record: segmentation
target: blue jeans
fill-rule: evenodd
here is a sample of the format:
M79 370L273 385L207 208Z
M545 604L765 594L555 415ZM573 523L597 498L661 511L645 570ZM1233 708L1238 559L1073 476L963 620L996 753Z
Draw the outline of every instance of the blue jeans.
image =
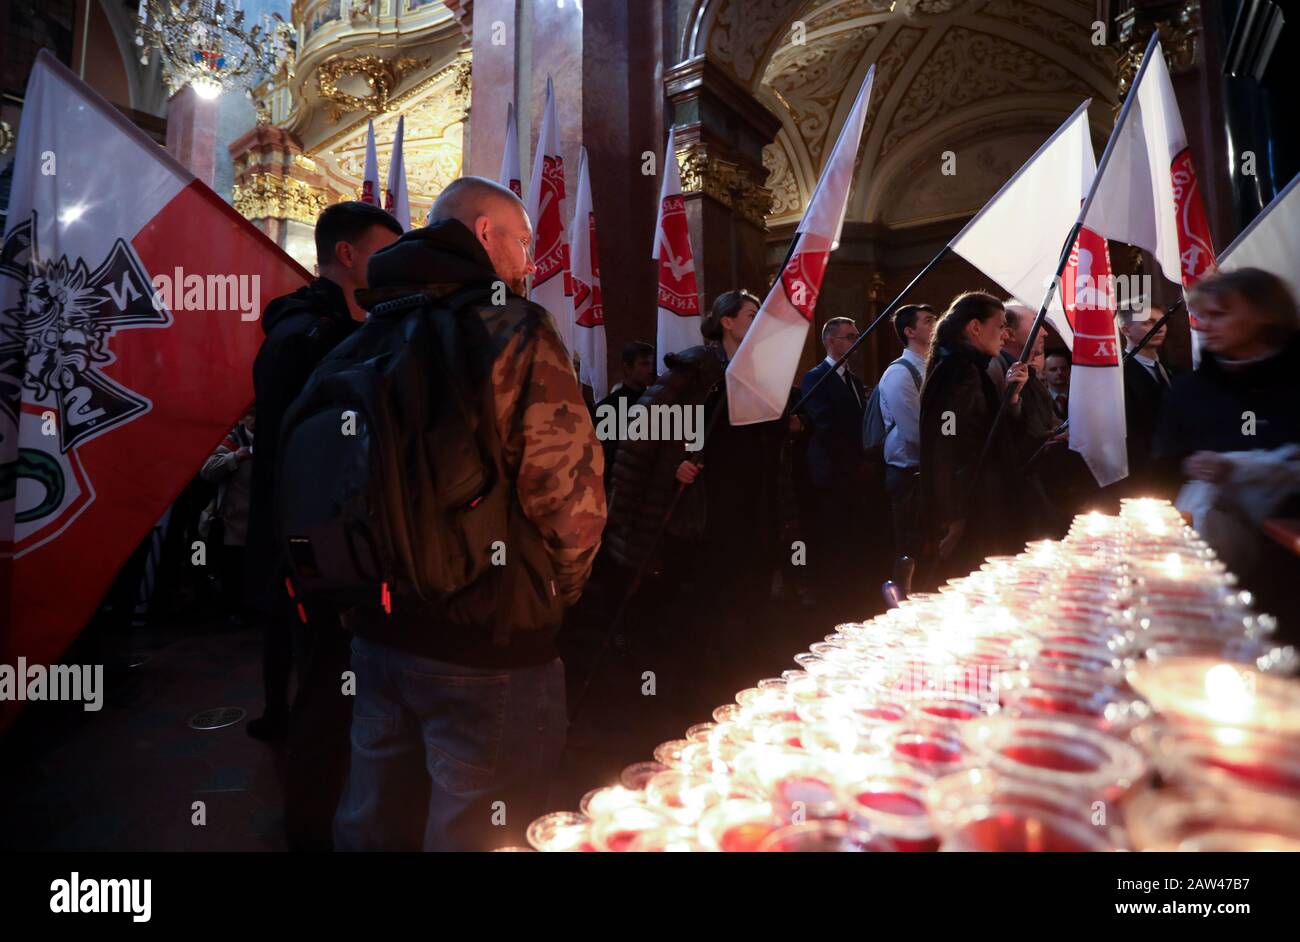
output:
M471 668L434 660L356 637L352 642L352 666L356 679L348 781L334 822L335 847L340 850L485 850L524 843L523 834L531 820L547 811L547 789L564 747L567 726L563 664L557 659L541 666L515 669Z

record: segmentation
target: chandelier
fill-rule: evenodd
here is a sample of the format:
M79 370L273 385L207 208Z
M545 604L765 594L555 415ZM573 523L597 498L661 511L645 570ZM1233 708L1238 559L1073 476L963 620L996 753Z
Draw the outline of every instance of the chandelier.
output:
M240 0L234 0L234 6L220 0L183 0L177 3L166 0L140 0L135 44L142 48L141 63L147 65L152 51L158 50L169 91L172 95L189 84L201 98L214 99L224 90L240 89L251 96L251 89L262 77L275 74L286 62L291 75L295 33L293 27L277 15L273 19L263 12L260 23L246 29Z

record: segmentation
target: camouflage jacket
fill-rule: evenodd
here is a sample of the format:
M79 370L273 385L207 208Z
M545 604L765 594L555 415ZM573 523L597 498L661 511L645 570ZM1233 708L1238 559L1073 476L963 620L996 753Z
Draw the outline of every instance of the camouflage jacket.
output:
M555 657L554 631L560 621L554 603L567 607L578 601L590 574L605 524L604 457L572 365L551 316L542 307L510 293L505 304L474 304L492 349L490 381L483 384L481 410L494 414L503 476L512 483L525 523L516 531L514 522L508 542L509 562L480 586L495 614L475 632L463 626L438 626L438 611L402 617L395 602L391 618L374 611L350 613L349 624L358 634L442 660L473 666L521 666ZM417 292L445 295L447 287L497 284L488 256L465 226L452 220L411 231L372 257L369 267L370 289L357 293L364 307ZM548 565L536 566L521 561L544 556ZM538 579L553 580L553 586L534 585Z

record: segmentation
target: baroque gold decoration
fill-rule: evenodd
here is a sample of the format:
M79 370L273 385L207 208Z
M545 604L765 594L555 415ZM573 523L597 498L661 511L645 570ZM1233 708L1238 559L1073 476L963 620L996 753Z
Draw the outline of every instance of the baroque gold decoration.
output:
M1116 116L1134 80L1152 31L1159 30L1162 50L1171 73L1184 72L1194 67L1197 60L1197 36L1200 30L1199 3L1194 0L1189 0L1180 8L1176 21L1160 20L1145 29L1137 28L1126 31L1117 62L1118 98L1115 110Z
M763 163L768 172L766 186L772 192L774 201L771 213L778 220L784 217L796 217L803 212L803 201L798 183L793 171L784 145L778 135L778 141L763 148Z
M733 162L709 153L704 142L697 142L686 149L677 151L683 193L698 192L711 197L734 211L744 219L760 227L765 227L765 220L773 205L773 195L770 190L753 182L748 171Z
M0 155L6 154L14 144L15 136L11 126L6 122L0 119Z
M318 88L323 99L331 103L329 115L330 123L336 123L346 113L361 110L378 115L394 109L396 104L390 100L394 90L405 75L428 66L431 59L401 56L393 60L385 60L377 56L363 55L349 59L335 57L322 64L317 73ZM339 89L339 81L351 76L362 76L372 92L366 96L355 96Z
M249 176L245 183L234 185L232 201L235 209L248 219L271 218L291 219L314 225L319 215L333 200L325 189L307 184L294 178L270 173L256 173Z

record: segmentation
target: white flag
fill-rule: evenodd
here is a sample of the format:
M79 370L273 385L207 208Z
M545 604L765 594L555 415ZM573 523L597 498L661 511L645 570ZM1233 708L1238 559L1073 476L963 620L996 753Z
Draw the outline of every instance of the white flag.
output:
M1300 298L1300 271L1296 268L1300 259L1300 175L1297 175L1255 218L1220 256L1218 266L1221 270L1230 271L1248 267L1258 268L1272 273L1285 281L1296 298Z
M1213 270L1215 258L1195 171L1169 74L1158 40L1158 34L1153 34L1129 95L1131 102L1121 116L1122 124L1113 131L1113 144L1084 225L1105 237L1141 247L1152 254L1167 279L1187 288Z
M1194 166L1167 66L1156 33L1151 38L1112 137L1111 154L1104 167L1085 225L1104 236L1138 246L1151 253L1167 279L1187 289L1214 270L1215 254ZM1193 362L1199 362L1199 331L1192 330Z
M1057 272L1064 243L1079 217L1097 171L1087 120L1088 102L1084 102L949 244L951 249L980 269L1022 303L1038 311ZM1108 247L1103 237L1085 227L1079 232L1061 274L1060 290L1053 291L1047 317L1073 353L1069 396L1070 448L1081 455L1101 487L1128 476L1123 386Z
M517 129L513 103L508 104L506 135L498 183L509 188L522 199L522 183L519 154Z
M700 300L675 148L675 130L670 128L663 163L663 175L651 258L658 261L656 354L660 373L666 370L664 357L701 344L700 323Z
M379 195L379 183L373 121L368 124L366 155L363 174L363 183L360 201L380 206Z
M949 248L986 274L1017 300L1037 312L1056 272L1065 239L1076 221L1097 168L1088 129L1087 109L1090 102L1086 100L1008 181L949 243ZM1068 346L1072 344L1072 331L1065 315L1060 292L1055 292L1049 310L1049 320Z
M592 388L594 398L598 401L608 395L606 343L595 220L586 151L581 149L577 195L569 239L572 250L572 272L575 333L575 345L580 358L580 382Z
M544 307L551 315L569 353L574 353L574 331L570 266L570 253L563 221L563 203L566 194L563 162L560 150L553 83L548 76L544 110L530 184L528 210L534 229L534 250L536 270L533 277L530 299Z
M403 152L404 126L404 116L400 116L389 167L384 209L394 216L404 231L410 230L410 212Z
M868 71L852 109L845 122L796 233L793 250L726 371L729 417L734 426L777 420L785 411L816 304L830 253L838 246L874 77L874 64Z

